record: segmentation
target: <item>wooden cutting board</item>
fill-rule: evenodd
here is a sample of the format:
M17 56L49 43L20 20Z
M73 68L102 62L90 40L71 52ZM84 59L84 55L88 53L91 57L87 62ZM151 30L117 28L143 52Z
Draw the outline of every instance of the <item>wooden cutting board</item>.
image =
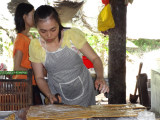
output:
M95 105L88 107L84 107L76 105L43 105L33 106L29 107L29 108L26 113L26 116L25 116L27 120L50 120L48 119L57 120L76 119L87 118L97 118L102 117L106 118L117 117L137 117L138 113L138 112L146 110L146 107L143 106L139 104L109 104L107 105ZM13 117L15 115L12 115L12 119ZM10 120L12 120L11 118Z
M83 107L76 105L50 105L32 106L30 107L27 114L27 120L41 120L54 119L58 120L75 119L85 118L102 117L137 117L138 113L139 112L145 110L145 107L141 105L135 104L128 104L114 105L108 104L110 105L95 105L85 108L87 107Z

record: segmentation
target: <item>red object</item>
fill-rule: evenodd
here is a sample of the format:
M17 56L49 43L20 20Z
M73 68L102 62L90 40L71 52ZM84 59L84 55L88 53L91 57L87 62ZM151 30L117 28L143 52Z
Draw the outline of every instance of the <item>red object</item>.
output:
M93 68L93 64L87 57L83 56L82 55L82 59L85 66L89 69L89 68Z
M109 0L102 0L102 3L106 5L109 4Z

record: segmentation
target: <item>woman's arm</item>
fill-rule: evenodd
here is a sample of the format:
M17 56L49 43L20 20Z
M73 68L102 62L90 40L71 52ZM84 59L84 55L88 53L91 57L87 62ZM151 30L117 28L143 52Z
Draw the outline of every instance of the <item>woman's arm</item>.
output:
M22 59L23 55L22 51L18 50L17 49L14 57L14 70L17 71L27 71L27 68L22 67L21 64Z
M48 84L44 78L44 68L42 64L43 63L36 63L32 62L32 65L35 77L36 82L41 92L44 93L45 96L48 97L48 98L53 105L54 101L58 101L57 100L54 95L53 96L49 88Z
M90 45L89 45L87 41L80 50L80 52L84 55L93 63L94 67L97 77L95 83L95 88L100 91L101 91L101 93L109 92L109 90L108 85L107 85L105 80L104 79L104 75L103 66L102 62L100 58L94 51Z

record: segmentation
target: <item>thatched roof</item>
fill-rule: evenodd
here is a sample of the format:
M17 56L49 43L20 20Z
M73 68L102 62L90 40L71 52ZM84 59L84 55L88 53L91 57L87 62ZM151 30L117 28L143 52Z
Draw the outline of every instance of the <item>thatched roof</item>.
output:
M85 0L53 0L52 3L53 1L53 5L56 9L60 16L62 22L65 22L63 23L70 21L78 11L82 5L84 1ZM8 8L11 14L14 15L15 11L16 8L18 4L23 2L28 3L29 3L28 0L10 0L12 1L8 3Z
M53 2L75 2L78 3L86 1L84 0L53 0Z
M81 0L69 0L67 1L65 0L61 0L61 3L60 1L56 2L55 3L54 5L56 9L60 16L62 22L65 23L71 20L75 15L81 7L83 3L83 1L82 0L81 1L81 2L72 2L75 1L79 1Z

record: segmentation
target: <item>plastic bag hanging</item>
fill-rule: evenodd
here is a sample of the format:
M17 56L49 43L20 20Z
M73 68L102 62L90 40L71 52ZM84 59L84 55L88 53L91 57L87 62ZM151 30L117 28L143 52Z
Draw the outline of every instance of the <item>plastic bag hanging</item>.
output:
M102 3L105 4L105 7L108 3L109 5L109 0L102 0Z
M111 8L109 2L109 0L102 0L102 3L106 5L105 6L100 13L98 17L98 30L103 32L106 31L111 28L114 28L115 26L114 20L112 15Z

